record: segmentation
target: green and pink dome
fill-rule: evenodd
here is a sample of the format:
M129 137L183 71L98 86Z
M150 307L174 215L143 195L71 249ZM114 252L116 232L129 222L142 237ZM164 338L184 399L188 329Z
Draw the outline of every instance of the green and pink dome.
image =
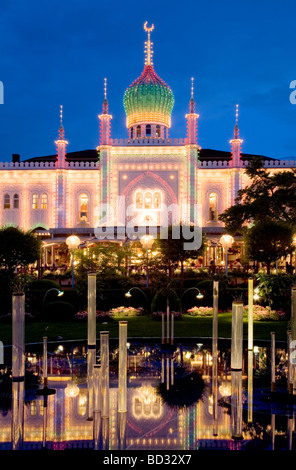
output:
M126 90L124 96L124 106L127 118L127 127L129 128L137 124L144 123L163 125L167 127L171 127L171 115L174 103L174 97L172 92L168 85L160 78L156 74L152 65L149 64L145 66L141 76L134 81Z

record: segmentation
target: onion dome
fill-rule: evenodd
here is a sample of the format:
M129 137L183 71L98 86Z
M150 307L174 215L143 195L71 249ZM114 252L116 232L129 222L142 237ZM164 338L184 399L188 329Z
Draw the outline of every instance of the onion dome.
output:
M124 106L127 118L127 128L139 123L154 123L170 127L171 123L171 115L174 103L174 97L172 92L168 85L156 74L152 62L152 44L150 41L150 33L154 27L148 28L146 21L144 28L148 33L148 41L145 43L146 47L146 63L142 74L126 89L124 96Z

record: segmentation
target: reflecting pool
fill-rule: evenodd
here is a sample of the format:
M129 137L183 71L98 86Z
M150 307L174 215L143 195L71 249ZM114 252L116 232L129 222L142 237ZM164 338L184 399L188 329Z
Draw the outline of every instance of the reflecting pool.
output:
M87 345L83 342L49 343L47 359L47 384L52 394L41 395L44 384L43 355L42 345L26 345L26 368L25 383L11 382L10 366L11 362L11 352L8 347L5 353L5 366L1 366L0 385L0 449L68 449L185 450L208 449L295 449L295 419L296 405L287 390L287 352L285 346L276 348L276 392L271 393L271 372L269 343L256 345L251 357L244 351L242 372L230 370L230 341L219 342L217 365L211 354L211 340L201 339L200 342L178 342L173 346L156 343L127 343L127 370L126 407L118 411L119 393L118 378L122 370L118 370L119 349L118 340L110 340L109 359L108 416L103 415L101 404L96 403L96 394L103 383L93 384L92 396L87 375ZM253 362L253 387L248 382L248 360ZM96 363L101 364L100 342L98 338L96 353ZM89 401L91 395L93 407L90 418Z

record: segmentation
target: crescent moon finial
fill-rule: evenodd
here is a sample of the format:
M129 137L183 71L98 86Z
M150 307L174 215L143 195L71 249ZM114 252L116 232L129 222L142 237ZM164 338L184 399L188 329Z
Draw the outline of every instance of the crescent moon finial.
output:
M146 42L145 43L146 52L145 65L152 65L152 58L153 52L152 48L153 44L150 40L150 34L154 29L154 24L151 25L151 27L148 27L148 22L147 20L144 24L144 30L148 33L148 37Z
M144 24L144 30L149 33L153 31L154 29L154 25L153 23L151 27L146 26L148 25L148 21L147 20Z

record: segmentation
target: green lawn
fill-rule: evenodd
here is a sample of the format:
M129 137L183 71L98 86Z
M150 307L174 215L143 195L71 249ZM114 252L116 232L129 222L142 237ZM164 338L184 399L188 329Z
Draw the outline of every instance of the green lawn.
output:
M87 322L63 322L57 323L31 322L26 324L25 331L25 343L42 342L42 338L45 334L45 329L48 325L47 336L49 341L55 341L60 335L64 340L79 339L87 339ZM99 332L105 330L110 331L110 338L118 338L118 320L128 320L128 338L161 338L161 321L154 320L148 316L142 316L140 317L124 317L111 321L105 325L97 322L97 337L99 337ZM211 337L212 333L212 318L208 317L198 318L184 315L182 319L175 321L175 337L197 338L200 337ZM260 321L254 322L254 339L270 339L270 332L275 332L276 336L276 340L286 341L288 323L285 321ZM231 313L223 313L219 315L218 323L219 321L218 333L220 338L231 338ZM11 324L2 323L0 326L0 339L5 346L11 344ZM247 338L247 316L244 316L244 337Z

